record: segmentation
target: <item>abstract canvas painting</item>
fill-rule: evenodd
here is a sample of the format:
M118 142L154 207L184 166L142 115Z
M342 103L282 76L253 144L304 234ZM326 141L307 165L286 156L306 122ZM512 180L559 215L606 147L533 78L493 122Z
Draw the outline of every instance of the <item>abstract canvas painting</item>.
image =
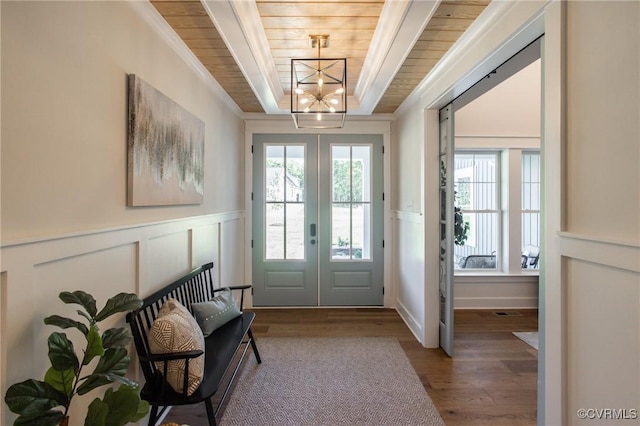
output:
M203 199L204 175L204 122L176 103L159 91L132 73L129 78L128 149L128 186L127 205L132 206L143 206L189 204L201 204Z

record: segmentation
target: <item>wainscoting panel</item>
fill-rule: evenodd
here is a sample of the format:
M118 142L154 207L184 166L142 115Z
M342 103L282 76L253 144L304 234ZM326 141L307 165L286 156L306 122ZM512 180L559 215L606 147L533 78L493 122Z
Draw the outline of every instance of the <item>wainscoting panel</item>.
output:
M245 212L229 212L139 225L135 225L3 244L0 248L0 367L0 392L4 395L9 385L30 378L42 378L50 364L47 358L47 339L49 334L59 329L43 324L44 317L54 313L75 319L76 306L63 304L57 297L61 291L83 290L95 296L99 310L108 298L120 292L137 293L141 299L198 265L214 260L214 280L221 282L219 277L227 277L231 282L222 281L222 284L244 283L243 233ZM74 411L78 420L84 419L83 410L95 396L91 394L74 399ZM77 342L76 352L82 350L84 341L73 328L65 331L71 340ZM12 424L16 416L1 406L0 424ZM124 315L117 315L105 321L104 328L119 324L125 325ZM134 355L129 377L139 379Z
M245 277L245 261L244 257L245 231L245 217L238 217L221 223L221 233L220 237L221 245L225 249L220 252L220 280L221 286L229 286L251 284L251 277Z
M147 277L146 281L148 286L140 287L141 294L150 294L179 277L186 271L191 270L190 247L190 230L186 229L178 232L157 236L148 240L147 245L146 263Z
M604 407L618 410L616 415L635 416L630 410L638 407L638 395L640 391L640 364L637 356L640 351L640 246L636 244L610 241L588 236L562 232L558 236L566 270L566 299L563 307L568 311L565 336L567 375L567 411L571 424L592 424L593 421L578 419L575 414L579 408Z
M425 274L423 233L423 217L420 213L398 212L392 221L393 227L393 233L395 237L393 265L393 283L396 297L395 306L400 315L419 341L423 343L424 336L423 328L425 311L425 285L424 278Z
M538 276L525 274L519 275L495 275L488 276L474 275L475 276L466 275L454 276L454 309L492 309L496 308L531 309L538 309L538 303L539 282Z

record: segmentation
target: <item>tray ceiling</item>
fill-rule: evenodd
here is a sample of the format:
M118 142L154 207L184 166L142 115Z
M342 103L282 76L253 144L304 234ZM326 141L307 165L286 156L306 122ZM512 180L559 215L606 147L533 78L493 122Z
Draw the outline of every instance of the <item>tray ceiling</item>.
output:
M423 80L434 66L484 10L491 0L428 1L340 0L251 1L243 0L150 0L155 8L241 110L247 113L264 112L270 114L288 114L290 98L290 62L292 58L315 58L318 50L309 47L308 36L312 34L330 34L330 46L322 49L322 57L347 57L347 68L349 114L368 115L375 113L393 113Z

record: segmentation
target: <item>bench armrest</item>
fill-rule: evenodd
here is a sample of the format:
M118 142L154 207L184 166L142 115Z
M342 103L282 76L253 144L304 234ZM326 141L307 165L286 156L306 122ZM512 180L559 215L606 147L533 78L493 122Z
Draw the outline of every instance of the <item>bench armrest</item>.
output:
M170 353L154 354L149 354L144 356L140 356L140 359L144 361L157 362L167 361L181 359L189 359L196 358L204 353L202 350L195 350L191 351L175 352Z
M240 310L243 310L244 304L244 296L245 290L252 288L252 285L242 285L238 286L233 286L222 288L215 289L213 290L213 294L214 294L225 289L226 288L230 289L231 291L236 290L241 290L241 295L239 305Z
M227 288L231 290L244 290L249 289L253 286L251 285L242 285L240 286L232 286L220 288L217 288L212 291L215 293L224 290Z

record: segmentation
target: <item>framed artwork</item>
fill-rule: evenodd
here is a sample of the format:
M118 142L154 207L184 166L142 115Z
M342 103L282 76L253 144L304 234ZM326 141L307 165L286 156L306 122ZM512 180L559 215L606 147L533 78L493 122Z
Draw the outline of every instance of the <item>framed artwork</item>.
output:
M129 105L128 120L128 153L127 206L148 206L194 204L199 204L203 202L204 172L204 122L134 74L129 74L128 79L128 101Z

